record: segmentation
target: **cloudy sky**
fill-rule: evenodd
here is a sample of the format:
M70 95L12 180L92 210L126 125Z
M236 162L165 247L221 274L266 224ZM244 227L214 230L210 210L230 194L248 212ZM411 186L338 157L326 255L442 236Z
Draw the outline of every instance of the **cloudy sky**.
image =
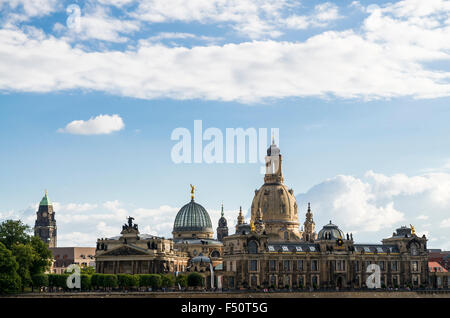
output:
M311 202L318 231L330 219L346 232L352 232L357 242L378 242L402 225L413 224L419 234L428 236L430 247L450 249L450 0L413 0L384 3L380 1L207 0L71 0L0 0L0 215L0 219L19 218L33 226L37 206L46 188L55 205L59 246L94 246L96 238L117 235L126 216L133 215L143 232L169 237L176 212L189 200L190 182L197 187L196 200L207 208L216 227L222 201L231 227L235 224L239 206L248 212L255 190L262 185L261 163L174 163L170 154L176 142L170 138L172 133L178 127L194 132L194 120L202 120L203 128L216 127L225 134L226 128L278 128L286 184L293 188L301 209L300 216L303 223L307 202Z

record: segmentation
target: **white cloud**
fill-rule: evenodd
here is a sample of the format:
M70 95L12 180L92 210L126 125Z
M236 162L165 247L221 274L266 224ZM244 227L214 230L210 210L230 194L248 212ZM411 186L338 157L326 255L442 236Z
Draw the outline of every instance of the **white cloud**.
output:
M56 11L61 7L61 3L57 0L0 0L0 10L12 10L12 13L9 14L7 18L7 22L12 23L22 21L26 21L34 17L40 17L48 15Z
M440 222L440 227L443 228L449 228L450 226L450 218L442 220L441 224Z
M252 41L232 44L186 47L170 47L149 41L143 41L135 48L124 51L113 51L93 52L70 46L64 38L56 38L34 30L11 28L0 30L0 90L9 91L44 92L74 89L105 91L114 94L146 99L162 98L215 100L252 102L272 98L315 96L325 97L331 94L338 97L371 99L407 96L418 98L430 98L450 95L450 73L444 69L428 69L423 62L450 60L448 35L450 26L435 17L398 17L383 9L372 9L361 30L330 31L311 37L303 42ZM168 12L171 5L158 4ZM323 14L322 19L333 17L333 13ZM182 14L175 10L172 15ZM449 16L445 10L442 16ZM194 10L190 15L196 17Z
M116 114L112 115L100 115L93 117L86 121L82 120L76 120L71 122L67 124L65 128L58 129L58 132L63 132L73 134L86 135L109 134L113 132L122 130L125 126L122 119L119 115Z
M306 209L306 203L311 202L318 229L329 220L339 225L343 231L357 233L356 239L360 241L379 241L401 225L414 224L417 231L420 235L425 234L432 242L434 247L443 246L448 243L434 238L441 237L446 234L443 228L450 227L450 219L441 219L447 215L450 204L449 185L450 173L431 173L415 176L407 176L403 174L396 174L389 176L371 171L367 171L361 179L353 176L340 175L318 184L305 193L297 196L298 201L302 209Z
M93 39L119 43L128 41L128 38L120 35L121 34L129 34L138 31L140 28L140 22L135 20L131 20L123 18L114 18L108 8L99 6L84 7L83 13L77 5L72 5L68 7L69 17L67 21L67 35L70 37L71 41ZM61 29L60 24L55 24L55 28Z
M177 21L186 22L197 22L205 24L229 23L237 31L253 39L257 39L267 37L277 37L281 35L280 28L306 28L310 26L326 26L327 23L338 18L338 6L328 2L317 5L310 14L301 16L293 15L286 17L285 12L293 8L301 6L299 2L286 0L231 0L227 1L221 0L176 0L172 1L158 0L152 0L148 1L140 1L137 10L130 15L140 20L152 23L171 22ZM299 27L299 20L304 19L308 22L303 26Z

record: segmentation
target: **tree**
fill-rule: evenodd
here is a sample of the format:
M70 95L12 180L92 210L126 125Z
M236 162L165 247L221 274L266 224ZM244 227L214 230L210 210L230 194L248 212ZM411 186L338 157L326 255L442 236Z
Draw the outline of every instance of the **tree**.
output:
M91 276L86 274L81 274L81 289L87 291L91 289Z
M15 221L16 220L6 220L0 224L0 242L4 244L7 249L11 250L13 244L20 244L18 243L27 244L30 240L30 236L28 233L30 232L30 228L28 225L24 224L19 220Z
M173 275L171 274L161 274L161 286L165 288L173 287L175 282L175 279Z
M53 256L51 251L46 243L45 243L38 237L33 236L30 240L30 243L35 252L37 257L33 261L30 271L32 275L34 274L43 273L49 270L53 260Z
M44 274L36 274L32 276L32 283L33 289L36 288L47 287L49 286L49 282L48 275Z
M95 274L95 268L92 266L85 266L81 267L81 274L84 274L91 275Z
M188 286L192 287L196 287L203 286L203 277L199 274L194 272L188 275L187 280Z
M125 274L119 274L117 275L118 281L118 286L122 288L137 287L139 286L139 278L137 275Z
M178 274L176 278L176 279L175 283L183 288L187 287L188 286L187 277L186 275L182 274Z
M31 245L29 244L18 243L14 243L11 250L19 266L17 272L21 278L22 292L26 286L31 286L32 282L30 270L35 260L38 256Z
M19 290L21 286L21 279L17 271L19 266L17 262L12 254L10 250L8 250L4 244L0 242L0 294L3 294L15 292Z
M102 286L108 288L116 288L118 285L118 279L117 275L113 274L97 274L101 276L99 276L99 280L101 284L100 286Z

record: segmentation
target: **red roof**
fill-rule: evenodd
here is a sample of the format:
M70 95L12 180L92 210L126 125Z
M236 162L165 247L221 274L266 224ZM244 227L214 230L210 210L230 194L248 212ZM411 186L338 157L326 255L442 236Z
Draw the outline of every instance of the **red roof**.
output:
M446 269L437 262L433 261L429 261L431 262L428 262L429 271L432 272L449 272Z

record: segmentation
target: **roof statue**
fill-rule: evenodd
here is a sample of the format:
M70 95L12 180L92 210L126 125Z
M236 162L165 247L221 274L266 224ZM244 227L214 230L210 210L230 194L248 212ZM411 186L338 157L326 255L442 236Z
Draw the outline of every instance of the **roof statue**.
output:
M412 235L415 235L415 227L414 226L410 224L411 232Z
M194 200L195 186L191 184L190 183L191 191L191 199Z

